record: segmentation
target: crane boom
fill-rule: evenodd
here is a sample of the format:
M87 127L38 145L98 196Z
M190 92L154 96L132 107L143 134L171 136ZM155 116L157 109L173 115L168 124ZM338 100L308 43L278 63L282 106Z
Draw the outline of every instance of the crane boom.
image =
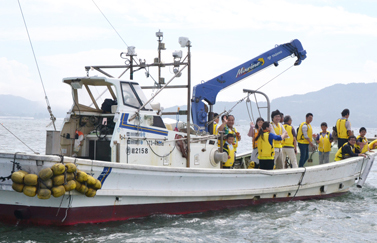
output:
M304 50L300 41L296 39L288 43L278 45L274 48L220 75L206 82L197 85L193 87L193 95L191 100L192 106L191 108L193 123L199 126L200 130L204 130L208 131L208 127L206 126L207 118L207 110L203 100L204 100L212 107L216 102L217 94L223 89L238 82L247 77L262 70L267 67L273 64L278 67L278 61L294 54L297 58L294 65L300 65L302 60L306 59L306 51Z

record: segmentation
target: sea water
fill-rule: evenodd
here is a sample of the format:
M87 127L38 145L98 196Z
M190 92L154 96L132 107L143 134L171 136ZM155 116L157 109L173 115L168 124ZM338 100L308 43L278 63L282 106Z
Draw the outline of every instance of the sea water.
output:
M58 227L33 226L0 224L0 242L112 242L343 242L377 242L377 166L374 165L363 188L352 187L350 192L340 197L319 200L297 201L278 203L270 203L262 205L185 215L160 215L126 221ZM50 126L46 127L50 120L37 120L20 118L16 119L1 119L1 124L11 131L14 135L0 125L0 152L39 152L43 155L45 148L45 132L54 128ZM246 136L249 126L238 126L237 128L242 136L239 146L239 152L247 152L251 147L251 139ZM377 135L377 129L368 129L368 135ZM61 127L62 120L57 120L57 130ZM314 127L314 132L320 132L319 127ZM16 135L22 142L15 138Z

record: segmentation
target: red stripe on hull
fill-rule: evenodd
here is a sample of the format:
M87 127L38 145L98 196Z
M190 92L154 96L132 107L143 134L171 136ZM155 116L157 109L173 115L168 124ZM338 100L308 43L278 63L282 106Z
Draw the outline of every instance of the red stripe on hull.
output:
M63 223L66 212L66 208L61 208L58 213L58 208L44 207L33 207L13 205L0 205L0 221L5 223L14 224L18 223L23 224L48 225L73 225L81 223L95 223L125 220L135 218L144 217L157 214L185 214L202 212L215 210L219 210L227 208L241 207L260 204L270 202L284 202L292 200L305 200L326 198L339 196L347 192L330 194L309 196L303 197L296 197L292 199L292 197L282 198L260 199L256 200L252 199L239 200L217 201L188 202L178 203L153 204L135 205L117 205L111 206L89 207L72 208L68 209L67 216ZM20 220L16 218L15 213L21 216L27 219Z

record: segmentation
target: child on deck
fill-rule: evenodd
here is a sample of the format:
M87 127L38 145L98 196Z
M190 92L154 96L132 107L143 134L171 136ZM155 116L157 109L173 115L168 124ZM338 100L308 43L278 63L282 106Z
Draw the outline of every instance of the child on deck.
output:
M316 138L316 142L319 146L318 145L319 155L319 164L329 163L329 157L331 149L331 144L333 141L333 139L331 133L327 131L327 124L326 122L322 122L321 125L322 132L319 133Z
M224 163L223 164L222 168L225 169L232 169L234 162L235 157L234 159L235 150L233 146L234 140L234 135L232 134L227 134L225 143L223 147L223 149L228 155L228 160Z
M368 145L368 141L366 137L365 136L367 132L365 127L361 127L359 130L359 136L357 136L357 140L355 146L356 149L361 153L370 152L370 149Z

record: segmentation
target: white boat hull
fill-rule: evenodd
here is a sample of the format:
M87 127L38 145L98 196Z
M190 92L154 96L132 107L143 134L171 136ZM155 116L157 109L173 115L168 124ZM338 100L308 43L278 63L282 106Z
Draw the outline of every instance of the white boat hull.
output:
M80 223L90 223L120 220L147 216L153 214L182 214L257 204L274 201L284 201L331 197L340 195L349 191L368 164L368 160L361 157L347 159L342 161L312 167L269 171L256 169L236 169L232 170L210 169L176 168L157 166L148 166L96 161L65 157L64 162L75 162L79 169L102 181L103 185L94 198L89 198L75 191L66 194L62 197L43 200L13 191L10 180L0 181L0 218L5 222L15 222L19 220L26 223L68 225ZM42 169L60 161L59 156L45 156L17 154L15 161L25 170L31 173L37 173ZM0 177L6 177L12 172L14 154L0 154ZM371 153L369 159L369 164L373 161L375 154Z

